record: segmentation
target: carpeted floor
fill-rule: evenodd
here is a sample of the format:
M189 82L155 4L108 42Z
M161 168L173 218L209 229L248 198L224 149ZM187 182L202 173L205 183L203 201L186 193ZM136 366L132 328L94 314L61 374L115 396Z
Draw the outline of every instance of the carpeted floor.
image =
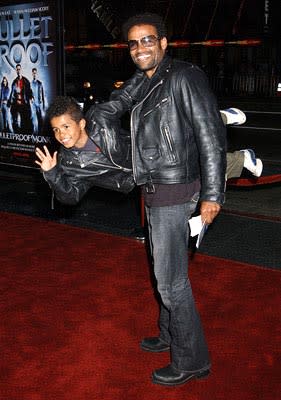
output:
M168 363L168 354L154 354L142 352L138 344L143 336L156 334L157 305L154 299L145 247L144 243L136 240L57 223L47 220L8 213L0 213L0 261L2 266L0 304L1 325L0 398L6 400L187 400L279 400L281 391L280 368L281 271L250 265L247 269L243 263L197 254L193 258L190 264L190 277L208 341L212 359L212 372L207 380L191 382L179 388L165 388L151 384L150 378L151 371Z
M31 176L23 176L20 181L17 175L15 178L9 176L2 176L0 179L0 211L4 211L43 218L59 222L78 226L91 228L120 235L130 236L134 235L134 231L141 228L139 194L136 189L127 195L120 193L93 187L84 197L79 204L72 206L62 204L55 200L52 209L52 199L51 190L41 176L37 177Z
M209 228L203 239L199 251L201 253L234 260L246 263L258 265L271 268L281 269L281 220L269 220L257 218L253 216L246 216L234 214L221 213Z
M51 206L51 193L48 186L42 179L35 179L27 178L21 180L2 177L0 192L0 210L9 212L38 217L58 222L92 229L123 236L131 237L144 236L145 232L139 235L141 228L141 215L139 193L136 189L127 196L120 193L107 191L94 187L77 206L65 206L56 201L54 210ZM222 212L209 229L198 252L202 253L272 268L281 268L281 248L280 244L281 230L281 218L260 219L258 215L246 215L229 214ZM273 205L273 199L267 199L260 189L255 192L257 197L262 203L260 207L265 207L268 202ZM248 194L239 193L239 199L236 200L238 207ZM275 195L274 200L280 203L280 197ZM227 195L226 209L229 200ZM253 206L254 213L257 207Z

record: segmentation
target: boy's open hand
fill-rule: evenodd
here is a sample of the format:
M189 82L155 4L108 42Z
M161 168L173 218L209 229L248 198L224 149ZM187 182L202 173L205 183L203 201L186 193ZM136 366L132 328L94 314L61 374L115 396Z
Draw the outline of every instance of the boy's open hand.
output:
M39 160L36 160L35 163L39 165L43 171L48 171L55 167L57 163L57 151L54 152L53 156L51 156L47 147L45 146L43 146L45 153L41 150L38 148L35 149L35 153Z

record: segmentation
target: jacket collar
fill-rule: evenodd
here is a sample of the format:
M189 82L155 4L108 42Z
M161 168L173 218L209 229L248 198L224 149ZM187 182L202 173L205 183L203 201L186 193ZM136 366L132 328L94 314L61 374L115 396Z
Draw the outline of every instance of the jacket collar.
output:
M163 79L165 79L167 74L170 70L172 65L172 58L169 56L167 55L166 54L160 63L157 69L153 75L151 79L151 80L155 80L157 81Z

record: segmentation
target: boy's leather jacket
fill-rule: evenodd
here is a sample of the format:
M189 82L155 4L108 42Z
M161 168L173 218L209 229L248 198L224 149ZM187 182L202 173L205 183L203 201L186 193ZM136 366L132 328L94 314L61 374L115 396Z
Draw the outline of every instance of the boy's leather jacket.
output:
M59 152L57 165L49 171L43 173L45 179L53 190L57 199L63 203L73 205L78 203L89 189L94 186L126 193L130 192L134 188L135 184L133 178L131 169L125 167L126 161L124 158L122 166L109 161L101 152L97 153L89 151L79 151L71 149L67 149L62 146ZM131 163L127 161L128 166Z
M165 56L149 83L149 89L143 97L140 89L148 83L145 73L138 72L131 96L126 99L132 99L131 122L132 164L134 179L137 185L156 183L162 184L188 183L201 178L201 193L200 200L213 201L220 204L224 204L226 156L226 132L218 109L216 100L209 87L205 74L197 66ZM117 91L110 102L100 104L93 108L88 115L90 122L93 138L97 145L109 152L113 155L116 149L116 132L118 128L114 123L114 117L122 114L129 107L129 102L121 101Z
M119 117L132 105L133 100L131 96L135 89L137 81L139 80L139 74L135 74L135 76L123 86L118 93L118 101L119 107L112 101L111 101L106 124L107 128L103 130L104 120L99 125L99 133L102 132L103 143L100 145L100 140L96 144L101 148L101 152L96 153L89 151L78 151L74 149L67 149L61 146L59 152L57 165L49 171L43 173L45 179L54 192L56 198L61 202L65 204L77 204L85 194L91 187L95 186L125 193L129 192L134 188L135 184L132 173L131 162L131 153L129 133L121 129ZM96 115L96 122L87 123L87 131L90 138L95 141L96 135L96 127L100 117L104 119L105 113ZM120 114L120 106L121 102L124 109Z

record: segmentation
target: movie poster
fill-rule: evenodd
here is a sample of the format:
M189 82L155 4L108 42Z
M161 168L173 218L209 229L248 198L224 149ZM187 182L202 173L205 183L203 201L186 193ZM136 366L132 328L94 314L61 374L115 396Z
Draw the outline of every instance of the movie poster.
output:
M58 62L61 55L61 44L63 39L59 37L58 28L58 7L49 2L37 2L0 7L0 74L1 88L0 99L1 103L0 118L0 163L36 168L35 159L35 147L45 145L49 147L53 145L53 137L44 125L44 119L46 110L51 101L58 93L60 76Z

